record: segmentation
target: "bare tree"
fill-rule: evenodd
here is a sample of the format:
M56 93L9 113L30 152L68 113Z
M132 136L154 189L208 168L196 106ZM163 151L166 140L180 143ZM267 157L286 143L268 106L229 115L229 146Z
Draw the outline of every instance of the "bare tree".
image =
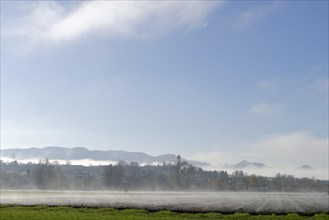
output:
M119 188L121 185L123 174L123 164L124 163L120 162L118 164L113 166L112 164L111 164L105 168L104 175L104 184L110 188Z

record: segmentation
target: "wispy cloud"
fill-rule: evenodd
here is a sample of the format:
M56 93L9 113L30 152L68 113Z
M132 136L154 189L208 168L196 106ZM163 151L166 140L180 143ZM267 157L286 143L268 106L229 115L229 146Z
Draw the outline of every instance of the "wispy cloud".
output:
M328 94L329 90L329 79L327 78L317 78L319 79L315 79L312 84L311 83L310 89L315 92L319 92Z
M257 21L260 20L274 11L282 5L281 2L277 1L274 1L267 5L263 6L256 6L241 14L234 24L234 27L240 29L240 28L244 28L251 25L252 24Z
M283 111L283 107L282 104L278 103L260 103L255 105L250 108L249 112L254 115L267 116L276 115L282 112Z
M267 91L273 93L278 92L280 85L279 80L276 78L268 80L264 80L257 82L256 87L262 90Z
M319 64L321 65L316 65L308 71L306 72L302 78L302 80L307 81L313 80L313 79L318 77L318 76L323 74L327 75L328 70L326 66L326 64Z
M92 36L99 35L109 37L131 37L136 38L152 37L166 34L173 31L181 29L184 31L192 29L197 27L202 28L206 22L207 17L215 7L221 5L221 2L197 1L190 2L186 1L160 1L154 2L132 1L91 1L83 2L73 9L67 9L55 2L47 2L39 2L23 16L17 18L16 21L11 23L11 26L6 25L5 32L10 35L23 38L29 40L29 43L49 45L57 43L79 39L87 35Z
M301 82L304 85L298 90L304 95L312 95L310 96L319 95L324 95L328 96L329 90L329 89L328 68L324 65L319 65L315 66L302 77Z

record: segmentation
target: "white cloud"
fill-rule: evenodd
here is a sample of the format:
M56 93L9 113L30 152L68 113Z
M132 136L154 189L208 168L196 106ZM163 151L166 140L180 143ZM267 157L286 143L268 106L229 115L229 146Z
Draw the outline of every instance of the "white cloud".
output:
M300 177L304 176L322 178L324 179L328 177L328 138L323 138L315 136L310 131L297 131L290 133L282 133L272 134L254 141L255 142L241 144L238 150L232 146L231 151L227 152L214 151L212 152L199 152L186 158L190 159L208 162L218 169L226 169L222 166L227 163L234 164L244 160L264 163L270 167L261 170L255 169L251 169L247 170L249 174L253 173L273 176L278 173L283 173L295 175ZM295 169L301 165L306 163L316 169L307 171Z
M27 43L48 45L65 41L75 40L87 35L100 35L110 37L128 37L139 38L152 37L162 35L181 28L184 31L198 27L203 27L207 17L214 8L223 3L219 2L199 1L187 2L189 1L160 1L154 2L132 1L89 1L83 2L75 8L67 10L58 3L45 1L47 2L38 2L36 6L28 12L28 15L19 18L13 23L5 28L6 33L12 36L21 37L30 41Z
M239 17L234 24L234 27L237 28L244 28L250 25L258 20L260 20L281 6L281 4L279 1L275 1L265 6L256 6L245 12L239 16Z
M256 105L255 105L250 108L249 112L254 115L267 116L276 115L282 112L283 111L283 107L282 104L278 103L260 103Z
M294 164L299 166L305 163L309 164L316 167L326 167L328 158L328 138L323 138L317 137L308 131L298 131L292 133L284 134L280 133L271 135L263 138L257 141L256 143L251 145L250 151L255 153L255 155L261 155L266 158L266 157L274 163L289 164Z
M28 3L26 3L25 7L20 7L21 11L25 12L27 14L18 15L14 18L10 18L2 22L2 35L6 41L6 43L11 43L12 49L18 50L22 53L26 52L41 44L45 45L46 41L42 36L45 32L47 32L51 24L57 22L63 16L65 12L63 8L55 2L49 1L41 1L36 4L32 6Z

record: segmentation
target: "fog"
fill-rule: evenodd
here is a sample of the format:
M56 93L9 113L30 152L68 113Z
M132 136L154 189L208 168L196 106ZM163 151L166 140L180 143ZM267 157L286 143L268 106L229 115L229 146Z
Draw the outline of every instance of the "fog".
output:
M308 170L295 168L279 167L269 167L259 168L247 167L242 170L247 174L254 174L271 177L275 177L278 173L290 175L300 178L306 177L311 178L324 179L322 180L328 179L328 168L324 169L319 169L319 168ZM70 165L94 166L107 165L111 164L113 165L117 164L117 161L84 159L79 160L69 160ZM212 171L219 170L225 170L230 173L232 173L237 169L230 169L224 166L214 166L205 166L201 168ZM27 163L38 164L40 161L40 159L17 159L16 161L21 164L29 164ZM61 165L67 164L68 161L64 160L49 160L49 162L54 163ZM9 163L15 161L13 158L5 157L1 157L1 160L6 163ZM151 165L155 166L163 164L158 162L159 163L154 163L150 164L142 163L139 164L140 166Z
M253 174L265 176L270 177L275 177L278 173L283 174L291 175L298 178L304 178L304 177L320 179L324 180L328 179L328 172L329 172L328 168L324 169L322 169L318 168L306 170L308 169L298 169L297 167L293 168L281 167L268 167L258 168L249 167L245 168L242 169L244 173L249 175ZM220 166L215 166L211 167L205 167L206 170L225 170L229 173L233 173L236 169L228 169L224 167Z
M118 161L104 160L83 159L77 160L65 160L53 159L49 159L49 162L54 164L63 165L68 164L73 165L92 166L108 165L110 164L114 165L118 163ZM15 159L7 157L0 157L1 160L5 163L10 163L16 161L20 164L30 164L28 163L37 164L41 162L39 161L44 161L44 159L37 158L21 159ZM162 162L156 162L152 163L139 163L140 166L152 165L153 166L161 165L164 163ZM213 167L208 168L213 170Z
M68 163L71 165L93 166L106 165L112 164L113 165L117 163L117 161L105 160L94 160L90 159L72 160L61 160L55 159L57 160L51 160L50 158L49 162L51 163L55 163L60 165L64 165ZM0 158L3 162L8 163L16 161L21 164L29 164L27 163L37 164L41 161L45 160L43 159L34 158L24 159L15 159L7 157L2 157Z
M161 210L165 209L175 211L200 212L213 211L225 213L239 212L258 213L276 213L281 214L293 212L295 213L312 214L322 212L329 213L329 198L327 194L323 193L280 193L220 192L144 192L130 191L126 193L121 191L25 191L16 191L11 190L7 191L1 191L0 200L1 204L24 205L60 205L79 206L125 208L143 208L149 210Z

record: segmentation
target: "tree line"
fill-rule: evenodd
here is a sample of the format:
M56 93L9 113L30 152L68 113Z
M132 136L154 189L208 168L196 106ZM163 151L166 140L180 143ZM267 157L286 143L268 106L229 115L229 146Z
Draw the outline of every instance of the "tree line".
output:
M328 180L318 180L314 178L296 178L290 175L278 174L274 177L267 177L256 175L247 175L238 170L230 174L225 171L207 171L193 166L179 157L178 155L176 164L164 164L160 166L140 166L135 162L129 163L121 161L114 165L101 166L91 166L87 167L78 165L60 165L56 163L51 163L47 160L41 161L37 164L20 164L16 161L9 163L0 162L0 186L2 190L7 189L30 189L73 190L161 190L184 191L243 191L270 192L274 191L283 192L328 192Z

